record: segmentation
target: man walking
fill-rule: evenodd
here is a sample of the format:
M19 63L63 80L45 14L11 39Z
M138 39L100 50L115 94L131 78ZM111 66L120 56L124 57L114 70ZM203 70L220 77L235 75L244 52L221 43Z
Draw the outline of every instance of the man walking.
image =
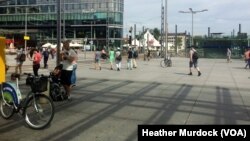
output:
M129 49L127 53L128 55L127 65L127 69L133 70L132 69L132 60L133 54L130 46Z
M200 70L198 66L198 54L196 50L195 51L194 47L191 47L190 51L189 52L189 56L190 60L189 65L190 73L187 75L192 75L192 69L193 65L194 67L198 72L198 76L202 75L201 74Z
M120 50L120 48L117 48L117 50L115 54L115 59L117 71L120 71L121 69L121 64L122 58Z
M43 51L42 56L43 54L44 68L44 69L48 68L48 64L49 54L48 48L47 48Z
M233 62L231 60L231 51L228 47L227 50L227 63Z

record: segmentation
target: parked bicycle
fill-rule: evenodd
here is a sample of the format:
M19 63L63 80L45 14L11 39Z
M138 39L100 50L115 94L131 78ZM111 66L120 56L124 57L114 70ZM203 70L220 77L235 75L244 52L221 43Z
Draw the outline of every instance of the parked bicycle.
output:
M168 56L164 58L165 59L160 62L161 67L165 68L166 67L172 67L172 61L170 56Z
M40 129L44 128L50 124L54 116L54 106L53 102L50 97L44 94L41 93L47 90L48 77L38 76L40 77L32 76L34 77L27 76L29 77L28 81L30 82L31 90L28 94L28 95L23 98L21 92L19 88L19 81L20 75L16 75L15 77L16 79L16 83L10 82L6 82L2 83L1 87L1 91L0 108L1 115L4 119L8 119L12 117L15 113L20 113L25 119L26 124L31 128L36 129Z

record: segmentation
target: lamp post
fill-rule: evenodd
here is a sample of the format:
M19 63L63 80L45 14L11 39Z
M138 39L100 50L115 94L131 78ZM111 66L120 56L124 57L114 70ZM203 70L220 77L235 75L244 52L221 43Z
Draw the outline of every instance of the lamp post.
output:
M193 15L197 13L208 11L207 9L206 9L195 11L191 8L189 8L189 11L179 11L179 13L191 13L192 17L192 30L191 41L191 45L193 45Z
M91 21L90 25L91 29L90 27L91 32L90 30L91 34L90 32L91 35L90 36L90 43L92 43L91 45L91 49L92 51L93 38L93 21L95 20L95 16L94 15L96 11L95 9L91 9L90 11L82 10L82 14L83 13L91 14Z
M167 9L168 1L169 0L165 0L165 53L164 58L168 57L167 56L168 48L168 21L167 17L168 15L167 11L168 7Z
M26 40L27 32L27 7L25 7L25 38L24 36L25 40L24 38L25 42L24 51L26 55L27 49L27 38Z

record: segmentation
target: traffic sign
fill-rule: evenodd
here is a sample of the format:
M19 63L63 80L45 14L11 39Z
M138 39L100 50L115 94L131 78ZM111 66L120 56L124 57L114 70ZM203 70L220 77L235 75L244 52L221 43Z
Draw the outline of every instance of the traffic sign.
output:
M24 36L24 40L30 40L30 37L28 36Z

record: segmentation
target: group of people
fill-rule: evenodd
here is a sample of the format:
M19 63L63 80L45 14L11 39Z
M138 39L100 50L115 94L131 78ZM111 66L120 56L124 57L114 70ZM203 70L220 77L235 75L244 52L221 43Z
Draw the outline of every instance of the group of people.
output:
M115 52L113 48L109 49L111 50L107 53L103 48L101 52L97 49L94 55L95 67L96 70L101 70L101 59L106 60L108 57L109 59L110 65L110 69L113 70L114 68L114 63L115 63L117 71L119 71L121 70L122 54L120 49L119 46ZM132 50L131 46L128 50L127 55L127 69L133 70L131 69L133 68L137 68L136 58L137 60L138 56L138 51L133 48Z
M69 45L70 41L64 41L63 44L63 49L61 53L61 62L62 68L60 77L62 85L63 85L67 93L68 97L68 99L70 99L70 95L71 89L76 83L76 75L77 63L78 55L77 57L77 52L69 47ZM46 49L43 51L41 53L39 49L33 49L28 52L30 53L25 53L25 52L22 48L17 51L16 62L15 74L22 74L22 66L25 60L26 59L22 59L22 57L23 55L31 61L32 61L33 71L34 75L37 76L39 75L38 72L39 71L42 58L43 58L44 62L44 68L48 68L49 51Z
M15 72L17 74L22 74L22 66L25 61L26 61L26 57L27 58L34 63L32 63L33 68L33 72L35 76L38 76L38 71L40 67L40 63L42 58L42 56L39 51L38 49L34 49L29 51L30 52L26 54L24 50L21 47L17 52L16 59L15 57L16 61L16 65Z

